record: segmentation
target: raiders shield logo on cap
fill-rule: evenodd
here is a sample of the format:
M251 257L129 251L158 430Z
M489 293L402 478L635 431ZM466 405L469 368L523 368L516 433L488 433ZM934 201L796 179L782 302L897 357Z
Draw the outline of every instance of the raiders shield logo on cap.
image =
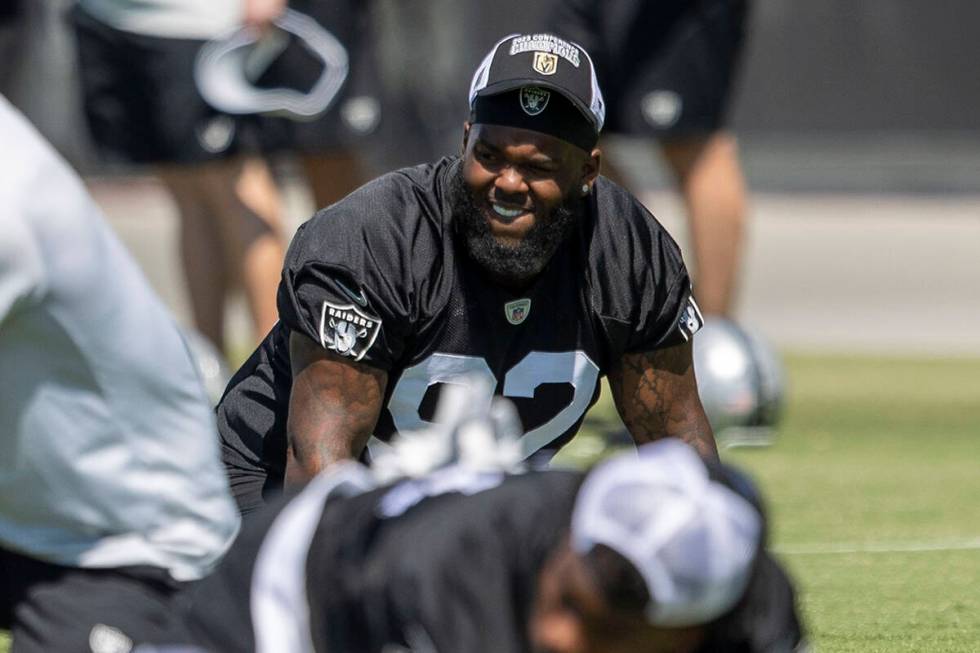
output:
M512 301L505 304L504 308L506 317L509 323L513 325L519 325L526 319L529 313L531 305L531 299L527 298Z
M558 59L557 55L544 52L534 52L532 66L535 71L543 75L553 75L557 71Z
M521 107L526 114L533 116L542 113L545 109L550 98L550 92L541 87L522 87L519 95Z

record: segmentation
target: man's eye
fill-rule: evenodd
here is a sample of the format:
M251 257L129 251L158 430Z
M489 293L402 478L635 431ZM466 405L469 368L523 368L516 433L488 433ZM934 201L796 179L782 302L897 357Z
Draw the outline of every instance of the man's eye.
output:
M551 175L555 172L551 167L538 165L532 165L527 168L528 172L533 175L539 177L546 177Z

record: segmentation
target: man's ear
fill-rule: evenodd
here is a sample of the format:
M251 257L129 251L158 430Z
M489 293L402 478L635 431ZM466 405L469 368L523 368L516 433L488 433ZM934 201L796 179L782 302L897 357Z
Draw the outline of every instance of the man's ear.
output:
M597 147L592 149L583 165L582 172L583 174L581 183L591 187L600 173L602 154L601 149Z
M472 124L467 120L464 124L464 129L462 142L461 155L465 155L465 152L467 148L470 131Z

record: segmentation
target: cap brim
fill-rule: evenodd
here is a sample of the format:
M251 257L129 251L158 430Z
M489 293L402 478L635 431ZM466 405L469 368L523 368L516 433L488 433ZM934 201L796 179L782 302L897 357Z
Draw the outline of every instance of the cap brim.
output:
M564 88L556 84L540 78L513 78L487 85L476 93L475 97L491 96L518 89L527 86L546 88L554 91L560 94L572 103L598 132L597 120L590 108L581 98L568 94Z

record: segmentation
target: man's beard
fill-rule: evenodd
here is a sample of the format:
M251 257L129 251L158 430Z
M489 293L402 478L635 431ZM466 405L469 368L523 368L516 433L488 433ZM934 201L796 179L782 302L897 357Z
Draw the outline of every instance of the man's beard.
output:
M534 224L519 243L512 245L500 243L493 234L486 214L477 205L472 193L466 184L460 167L451 178L451 190L453 209L453 218L457 236L461 238L470 257L485 270L492 279L508 287L524 287L541 272L584 214L584 203L580 197L568 196L545 217L537 216Z

